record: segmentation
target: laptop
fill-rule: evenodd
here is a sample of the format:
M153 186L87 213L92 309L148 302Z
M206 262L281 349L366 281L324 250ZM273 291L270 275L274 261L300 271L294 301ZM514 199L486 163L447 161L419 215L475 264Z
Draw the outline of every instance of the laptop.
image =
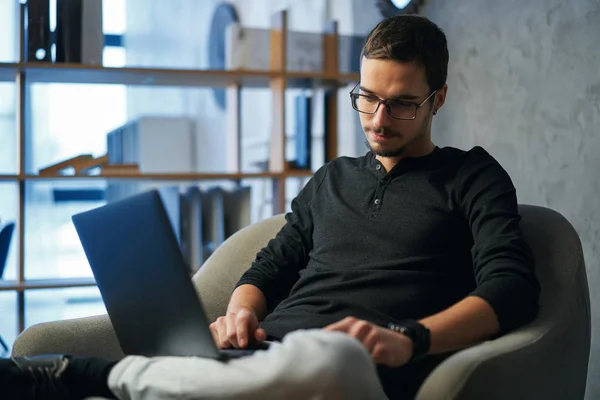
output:
M91 268L118 340L124 353L130 355L157 356L194 356L222 360L240 357L253 353L256 349L218 349L209 328L209 321L193 284L166 209L161 189L154 189L72 216L72 220Z

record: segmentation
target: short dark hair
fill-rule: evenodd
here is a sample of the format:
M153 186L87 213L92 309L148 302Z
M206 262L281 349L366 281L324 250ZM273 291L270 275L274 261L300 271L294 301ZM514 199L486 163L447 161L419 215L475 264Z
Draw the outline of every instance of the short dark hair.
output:
M424 67L428 85L432 91L442 88L446 84L449 56L446 37L443 31L434 23L425 17L411 14L403 14L387 18L378 23L369 34L363 47L361 58L391 60L402 62L415 62Z

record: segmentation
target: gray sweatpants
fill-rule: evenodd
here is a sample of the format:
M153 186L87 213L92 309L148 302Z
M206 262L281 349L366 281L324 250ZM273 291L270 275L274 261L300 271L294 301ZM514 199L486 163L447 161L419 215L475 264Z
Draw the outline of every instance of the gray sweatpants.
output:
M223 399L292 399L366 399L373 400L386 398L378 379L374 362L362 344L344 333L315 330L298 331L287 335L281 343L273 343L268 350L258 351L252 355L224 363L209 359L190 357L161 357L149 358L137 356L128 356L115 365L109 376L109 387L120 400Z

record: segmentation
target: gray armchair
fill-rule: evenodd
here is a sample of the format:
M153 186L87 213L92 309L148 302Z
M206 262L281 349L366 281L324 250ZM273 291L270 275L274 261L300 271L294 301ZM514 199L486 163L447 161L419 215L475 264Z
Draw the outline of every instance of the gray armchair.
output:
M570 223L557 212L542 207L522 205L520 209L523 217L522 228L536 256L537 274L542 286L541 309L536 320L522 328L501 337L458 352L440 364L425 381L417 396L417 400L452 399L584 399L590 344L590 306L587 280L580 240ZM224 313L231 289L258 252L278 231L284 222L283 216L279 215L245 228L234 235L215 251L193 279L209 316L213 320ZM99 356L114 360L123 356L107 315L39 324L29 328L19 335L13 347L13 356L50 353L62 353Z

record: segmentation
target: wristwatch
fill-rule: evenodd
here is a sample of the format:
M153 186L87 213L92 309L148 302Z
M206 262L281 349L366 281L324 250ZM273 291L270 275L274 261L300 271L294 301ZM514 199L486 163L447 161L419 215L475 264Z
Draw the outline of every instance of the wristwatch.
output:
M431 343L429 329L422 324L415 320L403 320L397 323L392 322L387 325L388 329L404 334L412 340L413 344L413 352L410 361L418 360L423 358L428 354Z

